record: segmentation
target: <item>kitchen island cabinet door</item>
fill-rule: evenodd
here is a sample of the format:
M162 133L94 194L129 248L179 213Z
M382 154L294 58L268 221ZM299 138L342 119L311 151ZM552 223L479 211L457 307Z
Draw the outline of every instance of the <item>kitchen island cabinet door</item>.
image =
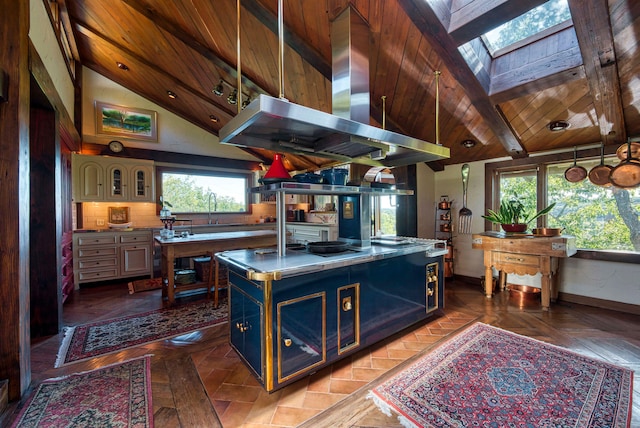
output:
M230 331L230 342L249 367L253 370L257 377L264 382L264 377L263 328L263 317L262 304L235 285L231 283L230 288L230 309L229 313Z
M298 298L277 303L277 349L278 373L278 383L286 382L290 378L307 371L318 365L323 364L326 360L326 293L320 292Z

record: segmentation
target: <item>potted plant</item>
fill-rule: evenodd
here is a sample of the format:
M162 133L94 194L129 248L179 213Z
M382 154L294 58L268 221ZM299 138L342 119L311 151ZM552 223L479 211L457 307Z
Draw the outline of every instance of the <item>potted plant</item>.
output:
M535 220L539 217L548 213L552 210L556 203L554 203L535 213L531 214L527 211L524 205L517 196L512 199L502 201L498 211L488 210L488 215L481 216L492 223L500 224L502 228L505 232L524 232L527 228L529 223Z
M172 217L171 216L171 212L169 208L172 208L172 204L165 200L164 199L162 195L159 198L161 206L160 214L160 218L163 219Z

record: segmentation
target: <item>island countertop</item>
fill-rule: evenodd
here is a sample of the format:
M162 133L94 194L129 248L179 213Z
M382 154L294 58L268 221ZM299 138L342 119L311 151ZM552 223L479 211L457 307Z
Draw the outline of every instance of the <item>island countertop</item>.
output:
M222 262L234 265L246 271L250 275L254 273L269 274L277 279L310 273L378 260L385 258L405 255L424 251L430 258L447 254L447 248L435 247L433 241L416 239L403 245L388 246L384 245L373 245L364 248L351 246L344 252L329 254L316 254L303 250L287 250L285 256L279 257L275 248L253 249L224 251L215 255Z

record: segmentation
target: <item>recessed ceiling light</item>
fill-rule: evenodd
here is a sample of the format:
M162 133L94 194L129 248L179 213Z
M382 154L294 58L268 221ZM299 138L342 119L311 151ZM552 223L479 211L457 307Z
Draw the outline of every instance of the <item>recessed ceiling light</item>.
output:
M558 121L553 121L548 124L547 126L550 131L555 132L562 131L570 127L570 123L564 120L556 120Z
M177 97L177 95L173 92L169 90L167 92L168 97L172 99L176 99Z
M462 146L468 149L473 147L477 144L475 140L467 139L468 140L463 140L461 143Z
M116 62L118 68L122 69L123 70L128 71L129 69L129 67L125 64L121 62Z
M209 117L210 119L213 123L217 123L219 121L218 117L214 115L210 115Z

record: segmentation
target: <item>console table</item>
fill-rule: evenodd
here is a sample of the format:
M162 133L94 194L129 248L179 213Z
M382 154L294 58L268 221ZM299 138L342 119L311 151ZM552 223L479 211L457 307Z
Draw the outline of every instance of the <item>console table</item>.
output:
M493 273L492 268L496 268L500 273L500 285L504 288L506 284L506 274L533 275L540 272L542 276L541 281L541 302L543 310L548 310L551 300L555 301L558 293L557 286L554 282L554 277L558 267L558 259L572 256L577 252L574 237L565 235L546 237L524 234L509 234L502 232L487 232L480 234L473 234L472 239L472 248L484 250L485 284L485 296L491 299L493 292Z
M214 253L230 250L268 247L277 245L277 232L273 230L256 230L252 231L223 232L195 234L185 237L163 238L155 235L155 239L161 247L162 259L161 263L162 277L167 279L166 296L169 305L173 305L175 301L175 294L180 286L176 287L174 267L175 259L183 257L194 257L204 255L209 252ZM184 289L193 288L201 284L183 286ZM163 287L163 297L165 297L165 291ZM217 282L215 287L217 292Z

